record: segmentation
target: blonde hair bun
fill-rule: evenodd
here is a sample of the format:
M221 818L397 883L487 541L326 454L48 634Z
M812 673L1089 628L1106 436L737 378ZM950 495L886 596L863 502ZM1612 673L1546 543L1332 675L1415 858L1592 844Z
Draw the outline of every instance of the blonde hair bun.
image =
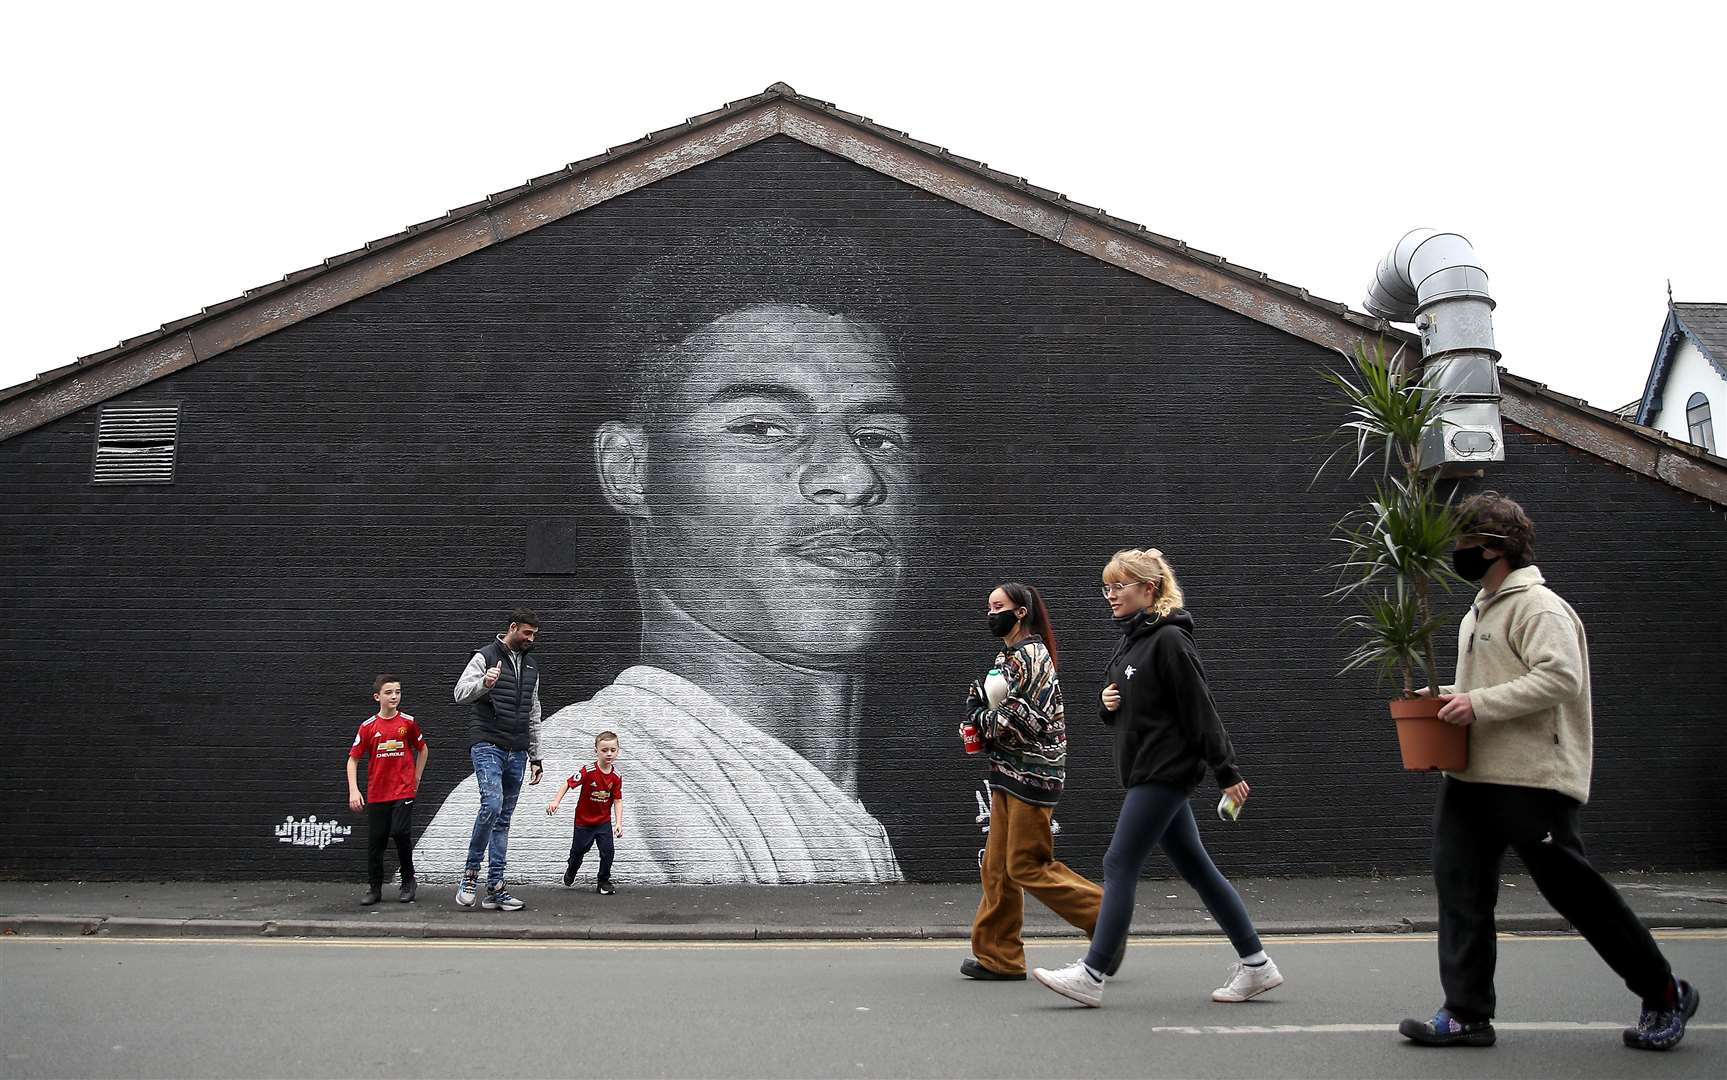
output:
M1141 582L1156 586L1156 598L1152 608L1159 617L1166 617L1175 610L1184 606L1184 595L1173 570L1162 551L1156 548L1137 549L1131 548L1117 551L1103 569L1102 578L1106 582L1111 579Z

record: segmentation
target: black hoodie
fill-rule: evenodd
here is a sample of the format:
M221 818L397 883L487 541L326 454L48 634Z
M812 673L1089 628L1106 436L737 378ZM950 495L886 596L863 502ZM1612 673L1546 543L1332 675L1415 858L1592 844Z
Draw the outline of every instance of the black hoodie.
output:
M1115 713L1099 707L1104 724L1114 729L1114 751L1121 782L1128 787L1155 781L1191 790L1200 783L1209 767L1222 789L1240 782L1231 742L1219 719L1193 639L1193 618L1182 608L1160 617L1144 611L1120 622L1124 636L1106 667L1105 684L1115 684L1123 698Z

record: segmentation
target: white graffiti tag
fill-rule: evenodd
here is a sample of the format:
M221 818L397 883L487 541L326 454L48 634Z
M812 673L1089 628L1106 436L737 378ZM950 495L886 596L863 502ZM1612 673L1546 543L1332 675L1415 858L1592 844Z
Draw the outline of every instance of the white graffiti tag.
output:
M979 812L973 820L978 825L987 839L990 828L990 820L992 815L991 804L992 789L987 779L981 783L981 790L973 792ZM1061 833L1061 824L1052 817L1050 827L1052 837ZM977 857L980 870L983 864L986 848L980 848Z
M279 842L299 846L315 847L322 849L341 842L352 833L352 826L340 824L334 819L321 821L313 815L300 820L289 817L274 827L274 834Z

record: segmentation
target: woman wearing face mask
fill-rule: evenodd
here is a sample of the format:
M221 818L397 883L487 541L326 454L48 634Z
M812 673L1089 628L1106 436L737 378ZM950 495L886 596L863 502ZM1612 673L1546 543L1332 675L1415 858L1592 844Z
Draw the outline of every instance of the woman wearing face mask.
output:
M1107 666L1100 715L1114 733L1115 758L1126 794L1105 860L1105 893L1090 950L1085 958L1057 970L1036 969L1034 975L1042 984L1085 1006L1098 1007L1109 965L1125 945L1139 877L1154 847L1162 848L1179 874L1195 890L1239 954L1228 983L1212 992L1213 1002L1243 1002L1276 987L1284 980L1265 952L1237 891L1219 872L1202 844L1188 800L1208 769L1238 808L1249 796L1249 787L1235 767L1232 745L1217 714L1193 638L1193 619L1182 607L1184 597L1168 562L1157 549L1118 551L1103 570L1103 592L1123 636Z
M969 722L981 733L990 763L990 826L981 868L983 892L971 935L973 955L961 963L961 974L979 980L1025 980L1026 971L1022 934L1024 893L1029 892L1068 922L1090 934L1097 923L1102 889L1053 857L1052 812L1063 789L1066 754L1065 714L1057 671L1057 643L1046 607L1034 586L1008 582L993 590L987 599L989 632L1003 643L994 663L1006 685L994 707L984 682L975 680L968 693Z

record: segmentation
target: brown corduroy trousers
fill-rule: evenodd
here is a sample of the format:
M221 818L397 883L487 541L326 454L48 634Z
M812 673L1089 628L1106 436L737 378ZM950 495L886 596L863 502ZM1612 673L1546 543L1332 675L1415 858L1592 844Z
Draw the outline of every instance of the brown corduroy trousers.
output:
M1097 923L1103 889L1053 857L1052 808L1029 805L997 789L992 791L990 825L981 871L983 893L971 934L972 955L984 967L1000 974L1023 974L1026 969L1022 935L1025 892L1029 892L1066 921L1090 935Z

